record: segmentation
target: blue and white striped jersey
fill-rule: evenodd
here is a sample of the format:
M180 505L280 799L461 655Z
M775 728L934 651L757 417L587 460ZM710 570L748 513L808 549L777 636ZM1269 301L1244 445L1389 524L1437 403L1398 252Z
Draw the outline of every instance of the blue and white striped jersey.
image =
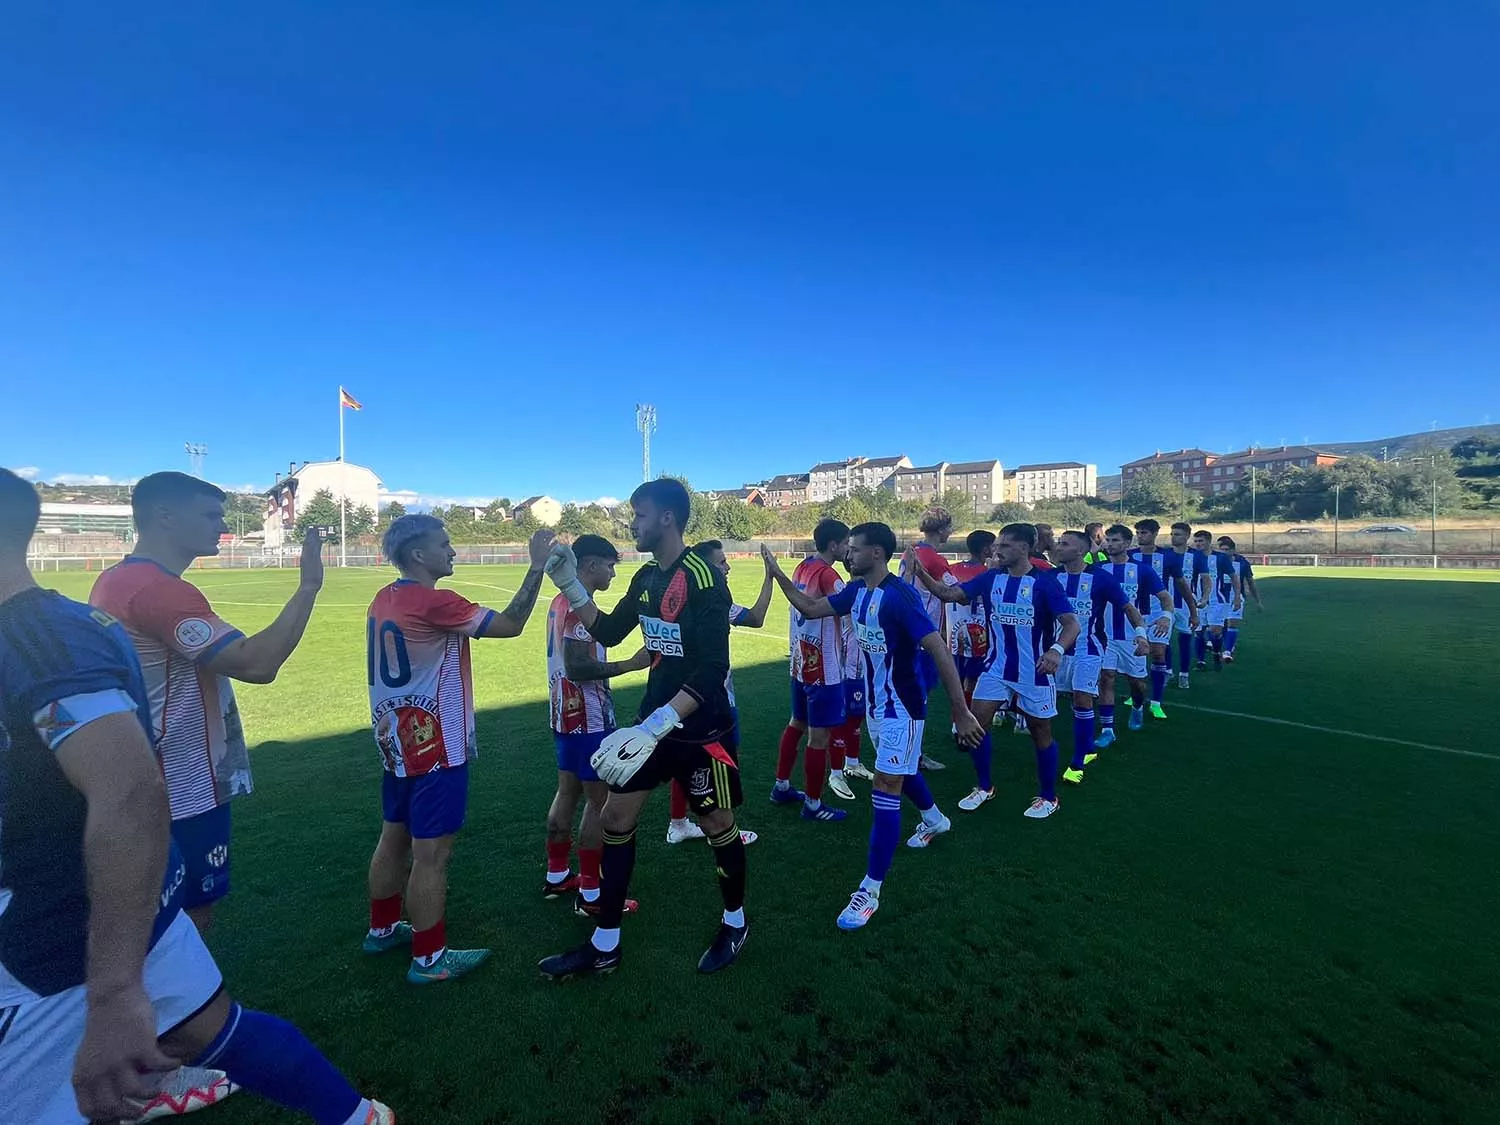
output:
M1039 658L1055 642L1057 618L1073 612L1072 606L1057 579L1057 572L1033 568L1024 575L1016 577L1007 571L991 570L961 585L971 602L980 601L990 628L990 645L986 668L988 674L998 673L1004 682L1046 686L1051 678L1037 669Z
M1158 615L1159 608L1154 597L1165 589L1163 581L1150 566L1134 562L1116 563L1109 562L1095 565L1095 570L1109 575L1122 587L1128 599L1147 620ZM1134 634L1122 605L1111 609L1106 621L1106 633L1112 640L1126 640Z
M1109 574L1092 566L1075 575L1063 570L1056 571L1057 579L1080 622L1080 638L1068 651L1069 656L1078 653L1090 656L1102 656L1106 647L1105 616L1111 606L1122 607L1129 601L1123 589Z
M888 574L876 587L869 587L859 578L826 598L838 615L851 617L866 685L867 714L877 719L925 719L929 686L921 642L925 637L938 631L915 589L896 575Z

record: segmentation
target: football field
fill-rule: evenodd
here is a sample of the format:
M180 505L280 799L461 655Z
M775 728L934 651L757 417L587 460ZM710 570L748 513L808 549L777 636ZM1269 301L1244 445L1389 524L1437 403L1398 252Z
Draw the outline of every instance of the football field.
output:
M833 924L862 874L871 812L865 783L844 824L810 824L766 800L787 709L785 603L778 594L764 631L736 631L732 641L747 799L739 820L761 836L749 852L749 939L739 965L711 978L694 972L721 909L706 844L665 845L666 794L654 796L642 824L621 970L608 978L557 985L541 979L534 962L588 936L566 902L542 901L544 817L555 783L543 654L547 589L523 638L473 644L480 755L451 874L448 932L453 945L494 948L488 965L453 985L409 987L403 953L364 957L367 861L379 827L379 760L367 724L364 609L392 571L331 571L307 636L274 685L238 689L256 768L256 793L236 803L234 887L209 940L238 999L294 1019L364 1091L393 1105L403 1123L975 1120L1500 1120L1500 978L1495 949L1500 910L1500 744L1490 737L1500 699L1500 583L1487 574L1270 575L1261 582L1269 611L1250 610L1236 665L1167 691L1168 721L1121 734L1046 822L1021 817L1036 788L1029 739L996 731L996 801L969 815L955 807L974 782L966 756L952 748L942 694L935 698L926 749L950 767L928 778L955 829L924 852L901 848L870 926L848 935ZM190 575L228 619L250 632L270 623L297 580L292 571L201 571ZM520 568L464 567L449 585L468 597L502 609L519 581ZM222 1125L291 1121L244 1093L204 1117ZM754 600L760 565L735 562L736 600ZM621 718L633 715L644 674L616 681ZM46 584L85 598L94 575L45 574ZM1057 726L1064 759L1072 746L1066 709ZM624 566L606 604L628 585Z

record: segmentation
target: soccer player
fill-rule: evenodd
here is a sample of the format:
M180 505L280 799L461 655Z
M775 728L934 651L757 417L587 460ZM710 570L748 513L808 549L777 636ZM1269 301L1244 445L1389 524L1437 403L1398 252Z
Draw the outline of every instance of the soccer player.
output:
M962 680L966 705L972 704L973 691L984 668L988 652L989 626L979 613L978 606L955 603L947 610L951 633L950 649ZM989 568L996 535L988 530L975 530L966 537L966 545L970 553L970 559L951 565L950 572L959 584L972 580Z
M847 723L844 640L839 621L833 618L808 619L793 605L790 611L791 680L791 717L780 738L775 781L769 800L774 804L801 804L801 819L819 822L843 821L848 812L823 805L821 798L833 732ZM845 586L832 564L846 555L850 528L839 520L828 518L819 521L814 530L815 553L798 564L791 581L813 601L830 596ZM804 760L805 792L795 789L789 781L803 732L807 733L807 750Z
M1062 772L1065 782L1077 784L1084 780L1084 770L1097 756L1095 745L1095 702L1099 694L1104 655L1108 644L1104 623L1107 609L1130 612L1130 601L1122 587L1103 569L1086 564L1092 542L1086 533L1066 531L1059 537L1054 549L1059 565L1057 577L1080 624L1080 636L1062 657L1056 676L1057 691L1071 694L1074 732L1074 751L1070 765Z
M263 684L273 681L302 638L324 579L318 531L309 529L302 547L298 589L270 626L249 637L217 615L200 589L181 578L194 559L218 555L220 536L228 532L223 513L225 493L212 484L175 471L147 475L135 485L130 502L138 538L131 554L98 576L89 603L123 623L140 658L151 703L154 741L162 755L175 839L188 865L183 899L188 914L205 933L211 923L214 904L229 892L231 861L231 799L252 791L250 761L231 680Z
M670 815L667 839L669 845L705 837L702 829L688 818L687 794L680 782L674 779L670 785ZM768 572L763 579L761 590L754 605L747 607L735 603L730 606L730 627L762 628L771 599L773 584ZM727 581L732 570L720 540L706 540L694 545L692 549L723 575ZM740 742L738 711L731 669L726 678L725 686L732 714L733 744L737 749ZM740 836L746 848L757 841L758 833L740 827Z
M1035 529L1036 541L1031 556L1032 565L1038 569L1046 570L1055 569L1054 565L1050 560L1051 553L1056 544L1054 529L1049 523L1038 523L1033 525Z
M1221 671L1223 666L1224 632L1227 621L1234 615L1241 612L1243 599L1239 577L1236 573L1231 554L1214 549L1214 537L1206 529L1193 533L1194 545L1206 555L1209 594L1205 627L1199 641L1199 667L1205 667L1205 646L1212 651L1215 671Z
M25 558L41 510L34 487L14 474L0 469L0 819L4 830L0 891L0 1118L18 1125L71 1125L136 1117L149 1103L163 1076L185 1062L223 1072L232 1082L324 1125L395 1125L389 1108L362 1097L297 1028L274 1016L242 1008L232 1000L197 928L180 909L188 869L172 838L169 797L152 735L155 721L146 683L126 631L109 615L36 587Z
M1254 578L1253 566L1246 557L1239 553L1232 537L1221 535L1217 542L1218 551L1230 555L1234 572L1240 583L1240 601L1237 607L1232 607L1232 613L1226 620L1224 636L1224 663L1233 663L1238 637L1244 618L1244 602L1247 597L1253 598L1259 609L1264 609Z
M957 580L950 572L949 564L937 550L946 544L951 535L953 524L952 516L944 507L934 505L923 514L918 524L922 537L910 550L931 576L949 585L955 585ZM944 603L926 593L907 568L907 556L903 555L898 575L914 588L945 645L948 643L948 625ZM939 772L947 767L942 762L922 753L920 757L920 768ZM936 682L936 670L926 656L919 655L918 659L925 671L926 680L929 685Z
M1166 719L1162 705L1170 672L1168 657L1174 616L1177 581L1174 563L1179 560L1156 548L1156 539L1160 529L1158 520L1144 519L1135 524L1135 546L1126 551L1126 560L1150 569L1162 588L1157 597L1167 612L1163 618L1153 614L1149 595L1137 590L1137 606L1143 617L1152 618L1153 623L1149 630L1149 649L1150 713L1154 719ZM1126 528L1126 543L1130 541L1130 530Z
M637 570L623 600L609 614L600 611L578 579L572 552L562 544L554 548L546 570L593 637L607 647L617 645L639 626L653 658L637 724L607 736L591 763L611 792L603 812L604 847L600 914L591 940L540 962L541 973L553 979L615 971L621 963L620 922L635 858L635 829L650 790L673 779L683 783L712 849L724 909L717 935L698 963L699 972L712 973L735 962L749 934L745 913L746 853L732 811L742 802L742 787L734 749L734 718L726 692L730 595L723 575L685 545L682 532L690 516L690 496L679 480L661 478L641 484L631 496L636 550L653 553L653 560Z
M1104 548L1104 526L1101 522L1096 521L1087 523L1083 533L1088 541L1088 549L1083 558L1085 565L1091 566L1108 560L1108 555Z
M609 678L648 667L651 654L643 647L627 661L610 662L605 649L588 634L563 595L557 593L549 607L546 654L551 718L558 771L558 786L546 818L546 869L543 898L558 898L576 890L575 912L586 915L598 909L602 839L600 815L609 792L589 763L605 736L616 728ZM616 548L601 536L584 534L572 542L580 583L592 595L610 588L619 558ZM579 875L571 876L570 865L574 819L580 799L586 804L578 833Z
M1189 671L1192 661L1194 641L1200 627L1203 609L1208 597L1207 561L1205 555L1191 543L1192 527L1187 522L1174 522L1170 530L1172 548L1168 562L1175 556L1173 571L1182 600L1174 605L1174 627L1177 632L1178 688L1186 689L1190 686Z
M375 594L367 615L367 678L374 736L382 758L382 828L369 865L370 926L363 943L365 953L378 953L410 943L412 956L406 980L419 986L454 979L477 968L489 955L489 949L450 949L446 942L445 911L447 870L456 835L465 821L470 763L477 753L469 639L519 637L535 606L554 533L542 528L529 541L530 566L508 608L498 613L436 586L441 579L452 576L455 553L442 522L429 514L408 514L393 521L382 540L382 551L401 577ZM409 922L402 922L403 885Z
M1132 531L1124 525L1116 524L1107 529L1105 540L1109 561L1093 569L1109 575L1124 590L1129 604L1125 607L1116 607L1106 616L1105 629L1108 640L1101 673L1100 712L1101 730L1096 744L1102 749L1115 741L1114 721L1116 678L1122 671L1130 680L1132 701L1129 729L1136 730L1143 728L1147 704L1147 655L1149 651L1149 638L1145 620L1149 614L1153 623L1150 632L1160 639L1170 635L1173 604L1164 584L1150 565L1129 560ZM1166 719L1160 703L1153 700L1150 707L1153 718ZM1159 609L1152 610L1153 597L1159 604Z
M948 694L959 741L970 746L979 741L980 726L963 701L961 679L941 636L911 585L889 572L889 563L897 547L894 532L884 523L863 523L850 530L849 567L853 581L832 595L814 598L800 589L777 568L768 548L762 552L789 601L805 617L812 620L848 615L854 619L866 677L869 712L880 726L872 798L874 814L866 876L836 921L841 930L862 928L880 906L880 893L900 839L900 799L904 792L921 812L922 820L907 846L926 847L952 823L937 807L920 770L919 761L926 714L928 682L922 654L934 667ZM910 567L919 575L927 573L913 556ZM932 585L943 588L939 581L927 576Z
M993 548L998 565L961 586L946 586L927 575L916 559L917 578L943 602L978 602L991 629L989 661L975 689L973 710L985 733L972 754L979 785L958 804L965 811L974 811L995 796L991 774L992 752L990 725L1002 702L1025 715L1035 751L1039 793L1024 813L1029 818L1046 818L1058 810L1056 783L1058 752L1050 721L1057 715L1054 677L1064 653L1078 638L1080 623L1054 574L1035 567L1031 558L1036 546L1036 531L1032 524L1015 523L1004 526Z

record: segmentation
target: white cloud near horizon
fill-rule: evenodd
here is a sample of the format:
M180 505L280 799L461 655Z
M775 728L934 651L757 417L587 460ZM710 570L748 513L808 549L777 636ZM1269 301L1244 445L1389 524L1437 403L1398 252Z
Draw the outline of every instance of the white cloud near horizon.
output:
M10 467L6 466L15 474L25 480L36 480L40 475L40 469L35 466Z

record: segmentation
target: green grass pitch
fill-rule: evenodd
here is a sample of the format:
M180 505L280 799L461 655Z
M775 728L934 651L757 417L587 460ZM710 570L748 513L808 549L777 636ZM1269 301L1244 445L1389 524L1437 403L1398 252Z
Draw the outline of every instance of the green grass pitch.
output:
M900 848L878 915L862 933L841 934L833 921L862 874L870 812L864 790L843 825L807 824L765 801L787 705L783 601L764 632L736 632L732 644L743 729L747 801L739 819L762 835L750 852L749 942L738 966L710 979L693 971L720 909L706 846L665 844L666 795L653 798L643 822L622 971L605 980L549 984L534 963L588 934L566 904L541 900L544 814L556 780L545 705L544 604L521 639L474 644L480 758L450 879L450 940L496 950L489 965L453 986L408 987L403 954L363 957L366 859L378 831L378 758L367 726L363 612L389 571L331 571L307 637L274 685L238 689L256 763L257 793L236 804L234 888L210 941L237 998L296 1020L362 1088L419 1125L531 1121L686 1122L849 1120L1139 1120L1500 1121L1500 996L1494 942L1500 911L1500 749L1492 739L1500 632L1500 583L1463 576L1279 575L1263 581L1269 612L1251 612L1236 666L1167 693L1168 722L1122 735L1045 823L1020 816L1035 788L1028 740L1007 731L996 736L997 801L970 817L955 808L973 775L947 736L946 703L936 698L926 748L950 766L930 783L956 829L923 853ZM291 570L193 574L225 616L248 631L268 624L296 582ZM515 568L467 567L451 585L473 599L503 607L520 574ZM290 1121L243 1093L209 1114L220 1125ZM1192 709L1207 708L1425 744L1423 748ZM753 598L760 567L740 562L731 581L741 602ZM85 597L93 575L59 574L46 582ZM617 683L621 714L633 714L642 678Z

